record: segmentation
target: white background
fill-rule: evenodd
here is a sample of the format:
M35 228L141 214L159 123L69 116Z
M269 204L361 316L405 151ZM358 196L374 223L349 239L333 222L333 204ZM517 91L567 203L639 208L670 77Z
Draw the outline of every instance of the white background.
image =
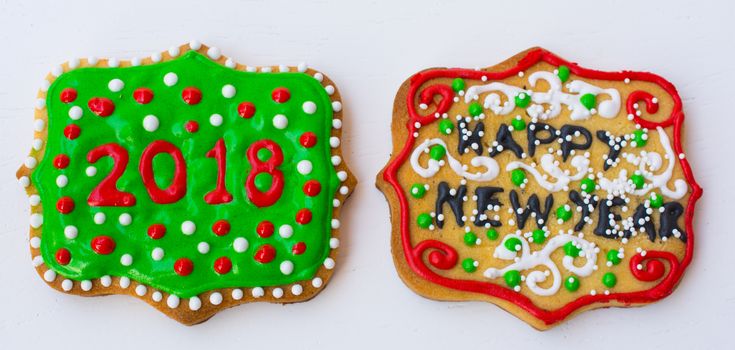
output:
M155 1L92 2L70 6L71 1L0 1L0 210L0 349L16 349L22 346L95 348L102 349L164 346L182 349L353 348L508 348L682 348L686 346L729 347L735 316L733 197L733 107L735 8L732 1L661 2L583 1L567 5L557 0L529 6L518 0L461 4L446 0L400 1L239 2L177 1L162 5ZM13 174L30 149L35 94L49 68L73 57L130 57L147 55L196 38L240 62L255 65L306 63L327 73L339 85L345 108L345 159L361 181L346 207L337 269L328 287L311 302L293 305L250 304L224 311L202 325L185 328L142 302L130 297L85 298L64 295L47 287L32 268L28 248L28 204ZM478 302L450 303L425 300L406 288L398 278L390 256L388 208L382 195L374 187L374 177L390 156L389 128L394 94L401 83L414 72L433 66L479 67L492 65L536 44L583 65L604 70L651 70L677 85L687 114L685 148L696 177L705 190L697 209L695 258L677 291L661 302L641 308L596 310L582 314L549 331L540 333L493 305Z

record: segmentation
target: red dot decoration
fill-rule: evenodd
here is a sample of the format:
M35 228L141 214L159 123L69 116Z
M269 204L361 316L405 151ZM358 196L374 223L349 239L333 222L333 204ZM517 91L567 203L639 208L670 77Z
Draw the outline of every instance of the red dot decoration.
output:
M317 136L312 132L306 132L301 135L300 139L300 143L303 147L310 148L314 146L316 144L317 140Z
M187 276L191 274L193 272L194 266L193 262L189 259L187 258L179 258L174 264L174 270L178 275L183 276Z
M302 224L308 224L312 219L312 212L308 209L302 209L297 212L296 217L296 219L295 217L297 223Z
M315 196L319 194L321 190L321 184L316 180L309 180L304 184L303 189L304 193L308 196L314 197Z
M304 253L306 249L306 244L303 242L297 242L292 248L292 253L295 255L300 255Z
M162 224L154 224L150 226L149 227L147 231L148 236L153 239L160 239L164 237L166 233L166 227Z
M243 102L238 105L238 114L243 118L249 119L250 118L255 114L256 109L254 104L250 102Z
M66 88L62 90L60 94L60 98L61 102L66 103L70 103L76 100L77 96L77 91L73 88Z
M81 131L80 127L74 124L72 124L65 127L63 132L65 136L66 137L70 140L74 140L80 136Z
M57 202L57 209L60 213L64 214L68 214L72 212L75 208L75 204L72 198L68 197L61 197Z
M95 114L102 117L106 117L111 115L115 111L115 106L111 99L100 97L96 97L89 100L88 105L89 109Z
M59 169L63 169L67 168L70 162L70 158L65 154L58 154L54 159L53 163L55 168Z
M69 250L65 248L61 248L59 249L58 249L55 255L55 258L57 262L61 265L68 265L71 259L71 254Z
M185 125L185 129L190 133L194 133L198 131L199 130L199 126L198 122L194 121L188 121Z
M133 92L133 97L136 102L140 104L146 104L150 103L154 96L153 92L151 89L142 87L137 89Z
M94 252L98 254L105 255L111 254L115 250L116 244L113 238L106 236L98 236L93 238L91 242L91 247Z
M257 226L256 231L259 236L263 238L266 238L271 236L274 232L274 224L269 221L261 221Z
M287 88L281 87L274 89L271 96L274 101L278 103L283 103L287 102L290 98L290 92Z
M216 258L214 265L214 270L219 274L226 274L230 272L232 268L232 263L230 259L226 257L221 257L217 259Z
M194 105L198 104L201 100L202 98L202 94L200 90L198 88L194 87L186 87L182 92L182 98L184 102L190 105Z
M254 259L258 262L264 264L271 262L275 258L276 252L274 248L270 244L265 244L259 248L254 255Z
M230 223L226 220L218 220L218 221L214 223L212 227L212 231L218 236L222 236L227 235L230 231L231 227Z

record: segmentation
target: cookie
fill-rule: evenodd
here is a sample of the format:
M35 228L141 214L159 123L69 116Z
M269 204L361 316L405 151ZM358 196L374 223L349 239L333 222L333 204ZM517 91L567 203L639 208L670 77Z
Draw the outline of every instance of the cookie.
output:
M55 68L46 78L39 94L35 111L33 148L16 175L28 194L31 207L30 226L30 249L37 272L51 287L65 293L86 296L125 294L141 299L172 318L187 325L200 323L224 308L256 301L287 303L309 300L325 287L333 271L339 242L340 208L356 184L341 155L342 106L339 93L330 78L304 65L255 67L239 64L221 54L219 49L193 42L145 57L128 60L90 58L71 60Z
M583 68L540 48L533 48L493 67L482 69L434 68L417 73L405 82L396 95L392 120L393 156L377 178L377 186L384 192L391 209L393 258L404 284L422 296L438 300L479 300L494 303L538 329L547 329L584 310L613 306L638 306L660 300L672 292L692 259L694 236L692 224L695 204L702 192L695 180L682 147L683 112L681 99L673 85L655 74L634 71L606 72Z

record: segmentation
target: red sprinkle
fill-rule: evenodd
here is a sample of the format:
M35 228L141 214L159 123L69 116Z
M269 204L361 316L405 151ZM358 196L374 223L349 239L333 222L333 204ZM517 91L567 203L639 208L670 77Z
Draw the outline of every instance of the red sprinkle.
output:
M165 236L166 232L166 227L162 224L154 224L150 226L149 227L147 231L148 236L153 239L159 239Z
M109 98L96 97L89 100L88 105L89 109L95 114L102 117L106 117L110 115L114 112L115 108L114 103Z
M174 270L178 275L183 276L187 276L192 273L194 267L193 263L190 259L186 258L180 258L175 262L174 266Z
M300 224L308 224L312 219L312 212L308 209L302 209L297 212L296 217L296 222Z
M188 121L185 125L185 129L190 133L194 133L198 131L199 130L199 126L198 122L191 120L193 121Z
M68 265L71 259L71 254L69 250L65 248L61 248L59 249L58 249L55 255L55 258L57 262L61 265Z
M279 103L283 103L288 101L290 98L290 91L287 89L283 87L279 87L279 88L274 89L272 93L272 98L275 102Z
M150 103L154 96L152 90L148 88L143 87L135 90L133 94L133 98L140 104L146 104Z
M200 90L198 88L194 87L186 87L182 92L182 98L184 102L190 105L194 105L199 103L200 102L202 98L202 94Z
M71 213L74 209L75 208L75 204L72 198L68 197L63 197L58 200L57 205L57 209L60 213L65 214Z
M80 136L81 131L80 127L74 124L73 124L66 126L63 131L65 136L70 140L74 140Z
M216 258L214 265L214 270L219 274L226 274L231 271L232 267L232 263L230 259L226 257L221 257L217 259Z
M238 105L238 112L240 116L247 119L248 118L252 118L255 113L256 109L254 104L250 102L243 102Z
M64 169L68 166L70 162L70 158L65 154L58 154L54 159L54 163L53 161L54 166L58 169Z
M77 96L77 91L73 88L64 88L60 94L60 98L61 102L66 103L70 103L76 100Z
M292 248L292 253L295 255L299 255L304 253L306 249L306 246L304 242L297 242Z
M227 235L230 231L231 227L229 222L226 220L218 220L218 221L214 223L212 227L212 231L218 236L222 236Z
M269 221L261 221L257 226L256 231L259 236L265 238L270 237L274 232L274 225Z
M98 254L105 255L112 253L115 250L116 244L112 237L106 236L98 236L91 240L91 247L94 252Z
M304 193L309 196L313 197L319 194L321 190L321 185L318 181L314 180L309 180L304 184L303 189Z
M306 132L302 134L300 138L300 142L303 147L309 148L313 147L316 143L317 139L316 135L312 132Z
M276 251L270 244L265 244L259 248L254 255L254 259L258 262L263 264L271 262L275 257Z

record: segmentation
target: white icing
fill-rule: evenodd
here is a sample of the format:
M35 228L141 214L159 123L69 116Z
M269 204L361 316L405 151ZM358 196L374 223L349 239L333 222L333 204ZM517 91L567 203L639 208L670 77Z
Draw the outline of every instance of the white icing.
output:
M146 131L152 132L157 130L159 126L159 120L156 116L152 115L148 115L144 117L143 122L143 126Z
M279 235L284 238L290 238L293 234L293 229L291 225L285 224L279 227Z
M251 294L254 298L259 298L265 295L264 289L260 287L256 287L252 289Z
M227 84L222 87L222 94L224 97L229 99L235 96L236 92L236 88L232 85L231 84Z
M300 284L296 284L292 286L291 291L292 294L297 296L302 294L303 292L303 288Z
M223 124L223 119L222 115L218 114L214 113L216 114L212 114L209 119L211 125L217 127Z
M133 261L133 257L129 254L123 254L120 259L120 263L124 266L128 266L132 265Z
M320 288L323 284L323 280L319 277L317 277L312 280L312 286L316 288Z
M119 222L121 225L126 226L130 225L132 222L132 216L128 213L122 213L119 217Z
M277 299L280 299L284 294L283 289L279 288L274 288L272 292L273 297Z
M165 75L163 80L165 85L170 87L175 85L178 81L178 75L172 72L170 72Z
M307 114L313 114L316 112L317 108L316 104L314 102L310 101L307 101L303 103L302 107L303 111Z
M297 163L297 170L300 174L305 175L307 175L311 173L313 169L312 163L308 160L302 160Z
M285 275L289 275L293 272L294 268L294 263L288 260L284 260L280 265L280 271Z
M341 142L339 138L335 136L331 136L330 139L329 144L330 142L330 147L335 148L340 147L338 146L342 143Z
M218 305L222 303L223 299L223 298L222 294L218 292L213 292L215 293L210 294L209 300L212 305ZM234 295L234 290L233 293Z
M279 114L273 117L273 126L278 129L285 129L288 125L288 120L286 116L281 114Z
M559 167L557 162L552 154L543 154L540 159L541 168L549 175L558 180L554 182L547 181L548 176L543 175L534 167L519 161L513 161L508 163L506 167L506 171L511 171L518 168L522 168L532 174L540 186L551 192L556 192L566 189L571 181L581 180L587 174L589 167L590 160L582 155L578 155L572 158L571 164L578 172L573 175L568 175Z
M337 219L332 219L331 223L331 227L334 229L338 229L340 226L340 221Z
M335 237L331 238L330 239L329 244L331 249L336 249L339 247L339 243L340 243L338 238L333 238Z
M234 300L241 300L244 296L242 289L235 289L233 290L231 295Z
M108 84L108 88L113 92L117 92L121 91L124 87L124 83L122 80L115 78L117 79L112 79Z
M248 249L249 243L246 238L241 237L237 237L233 242L233 248L236 252L241 253L245 252Z
M206 242L201 242L197 245L197 249L200 254L207 254L210 250L210 245Z
M190 235L194 233L196 230L196 225L191 221L186 220L182 223L181 227L182 233L186 235Z
M430 178L437 174L444 162L429 158L427 167L424 167L419 164L419 158L422 153L428 152L430 147L434 145L441 145L447 150L446 157L449 163L450 168L458 175L470 180L479 181L490 181L496 178L499 173L499 167L497 162L492 158L484 156L476 156L471 159L470 164L475 167L485 167L487 171L471 173L467 171L467 166L462 163L451 156L445 142L438 138L426 140L415 148L410 157L410 162L413 169L416 173L425 178Z
M69 225L64 228L64 234L67 239L75 239L78 235L78 231L77 227L72 225Z
M162 249L163 248L157 247L153 249L151 253L151 256L154 261L158 261L162 260L165 254L164 250Z
M330 259L329 257L325 259L323 264L325 268L330 270L334 268L335 266L335 262L331 257Z
M106 216L104 213L100 212L94 214L93 220L96 224L100 225L104 223L106 220Z

